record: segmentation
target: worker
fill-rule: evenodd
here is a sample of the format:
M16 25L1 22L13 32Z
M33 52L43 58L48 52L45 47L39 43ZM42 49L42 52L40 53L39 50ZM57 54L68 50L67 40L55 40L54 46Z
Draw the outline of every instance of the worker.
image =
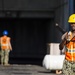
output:
M63 67L62 71L64 75L75 75L75 14L74 14L70 15L70 16L68 20L69 25L70 23L71 30L62 35L62 38L60 39L62 39L59 46L59 47L61 51L64 47L65 49L65 58L63 63Z
M1 65L7 65L5 66L9 65L8 61L9 63L9 53L11 49L12 51L12 47L10 42L11 38L6 35L8 35L8 31L6 30L3 31L3 35L0 39L1 49Z

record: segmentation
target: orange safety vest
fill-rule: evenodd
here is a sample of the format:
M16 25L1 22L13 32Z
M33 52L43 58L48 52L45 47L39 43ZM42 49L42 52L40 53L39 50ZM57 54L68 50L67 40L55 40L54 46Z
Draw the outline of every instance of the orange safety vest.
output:
M6 36L4 37L5 36L1 37L1 49L4 50L10 49L10 38Z
M71 40L70 42L66 42L66 49L65 54L65 58L70 61L75 61L75 44L74 40L75 42L75 37L72 39L72 33L71 30L68 34L68 40Z

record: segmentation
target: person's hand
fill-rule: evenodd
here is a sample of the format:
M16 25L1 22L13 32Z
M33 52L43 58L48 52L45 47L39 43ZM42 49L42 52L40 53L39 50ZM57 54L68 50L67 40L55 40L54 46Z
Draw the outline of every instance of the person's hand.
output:
M11 52L12 50L12 48L10 47Z
M63 33L62 40L67 40L68 36L68 32L67 31L64 35Z

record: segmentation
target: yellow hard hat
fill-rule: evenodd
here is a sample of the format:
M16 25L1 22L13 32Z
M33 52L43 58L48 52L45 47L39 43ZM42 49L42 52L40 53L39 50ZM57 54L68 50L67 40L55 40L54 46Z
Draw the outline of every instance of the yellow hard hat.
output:
M71 14L73 15L70 15L68 22L71 23L75 23L75 14Z

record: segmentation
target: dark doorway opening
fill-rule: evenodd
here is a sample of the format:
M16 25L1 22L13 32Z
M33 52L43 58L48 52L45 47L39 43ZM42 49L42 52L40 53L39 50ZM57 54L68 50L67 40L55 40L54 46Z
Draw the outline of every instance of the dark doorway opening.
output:
M47 39L49 35L48 36L50 25L50 18L1 18L0 21L0 36L2 36L3 29L4 30L8 30L9 34L9 35L11 38L12 49L13 48L12 52L10 52L10 61L8 61L12 64L42 64L42 61L47 52L47 42L51 42L47 40L49 39Z

